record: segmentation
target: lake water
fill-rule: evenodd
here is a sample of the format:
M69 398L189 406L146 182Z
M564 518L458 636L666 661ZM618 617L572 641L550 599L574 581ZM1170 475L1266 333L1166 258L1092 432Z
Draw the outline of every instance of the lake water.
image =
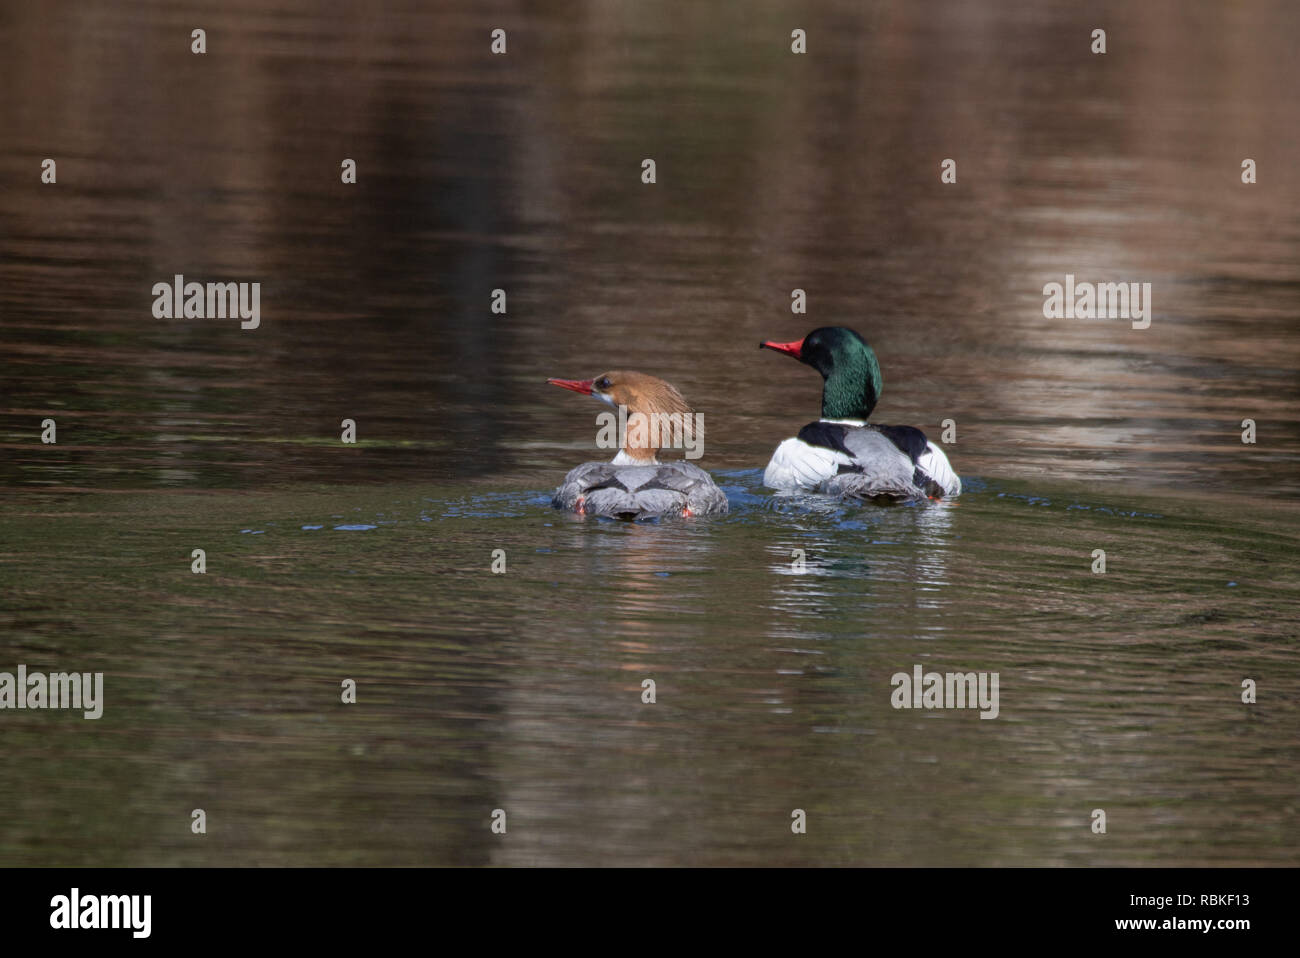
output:
M0 710L0 865L688 865L1300 865L1300 163L1300 6L1281 4L1023 4L567 3L525 13L508 3L382 3L365 12L278 1L188 9L53 2L8 10L0 24L0 484L0 671L103 671L105 714ZM967 489L946 503L880 509L771 496L761 472L774 446L818 414L818 375L756 345L829 323L858 328L878 351L886 386L875 419L957 434L946 450ZM730 497L722 519L635 524L577 519L551 510L548 495L569 467L595 457L596 404L544 383L630 367L670 379L706 417L706 467ZM173 278L261 282L261 322L153 318L151 287ZM1152 283L1152 322L1044 318L1042 289L1065 278ZM891 675L923 670L998 673L1000 712L893 709ZM507 55L489 53L493 28L507 29ZM808 54L790 53L791 29L807 30ZM1107 29L1107 54L1089 52L1094 27ZM207 29L207 53L190 53L192 28ZM57 160L57 184L39 182L44 157ZM340 183L342 159L356 159L357 184ZM808 314L791 314L794 288L807 291ZM957 183L939 182L944 158L957 160ZM40 442L43 419L57 421L57 445ZM807 834L791 834L791 810L807 812ZM356 680L357 704L340 703L342 680ZM357 444L340 443L341 420L357 423ZM642 159L656 159L657 183L641 183ZM1257 161L1258 183L1240 182L1245 157Z

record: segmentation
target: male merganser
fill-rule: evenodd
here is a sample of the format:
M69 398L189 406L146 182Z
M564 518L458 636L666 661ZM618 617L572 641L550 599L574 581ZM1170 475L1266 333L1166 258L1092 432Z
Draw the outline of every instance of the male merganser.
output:
M811 332L801 341L787 343L763 342L759 346L784 353L818 370L824 378L821 419L803 427L797 436L780 443L764 473L765 485L780 490L801 489L859 498L912 499L924 496L935 499L959 495L962 485L942 450L929 441L921 430L910 426L879 426L866 423L882 390L882 377L875 352L856 331L843 327L822 327Z
M596 398L616 408L624 407L627 421L623 445L611 462L588 462L571 470L553 496L553 506L586 515L606 516L624 519L721 514L728 512L728 500L706 471L685 460L659 463L655 455L662 446L663 431L675 422L681 430L694 430L696 418L692 409L672 385L653 376L633 371L611 371L588 380L547 379L549 383ZM639 413L646 418L638 422L632 418Z

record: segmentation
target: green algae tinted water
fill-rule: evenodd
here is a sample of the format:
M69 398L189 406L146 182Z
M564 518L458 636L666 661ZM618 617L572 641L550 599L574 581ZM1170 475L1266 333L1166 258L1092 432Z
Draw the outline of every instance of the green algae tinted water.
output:
M164 51L152 7L43 4L11 13L0 46L7 90L48 86L48 97L0 100L0 417L0 670L104 672L104 713L0 709L0 865L1297 865L1300 746L1300 291L1300 128L1293 121L1295 11L1256 3L1169 17L1122 3L1107 8L1111 34L1146 37L1093 60L1069 5L796 5L675 17L617 4L524 15L504 63L478 55L499 14L454 5L324 17L290 3L213 15L211 32L236 39L196 64L183 43ZM946 450L967 487L956 501L886 509L773 497L760 483L770 451L818 412L817 374L756 346L840 321L861 330L877 350L885 382L877 419L957 434ZM732 503L725 519L641 524L579 520L551 510L547 496L568 468L593 456L597 405L544 384L622 366L667 377L706 415L706 457ZM262 282L262 324L152 318L150 287L174 276ZM1152 282L1153 323L1045 319L1042 287L1065 278ZM892 708L894 674L996 672L999 712ZM816 46L800 61L783 39L799 18ZM31 157L59 156L58 187L41 187ZM1244 149L1258 154L1260 182L1239 183ZM338 183L339 157L358 156L356 188ZM958 184L939 184L939 159L956 155ZM659 183L640 184L642 157L659 159ZM793 288L808 291L808 314L789 312ZM508 312L489 312L492 289L508 290ZM43 419L56 419L58 444L40 443ZM357 423L357 444L339 443L342 419ZM806 812L807 834L791 834L791 810Z
M476 493L427 485L316 486L261 493L42 496L21 515L6 509L3 560L7 652L35 671L71 661L106 674L106 714L96 722L52 712L5 713L6 768L29 770L8 792L4 859L27 863L408 864L1046 864L1291 863L1295 836L1297 535L1272 511L1244 513L1216 502L1094 495L1064 485L978 482L956 502L931 507L817 512L772 509L752 473L723 476L734 510L725 520L644 525L577 520L555 513L535 491ZM891 709L891 675L919 664L939 672L981 670L1000 674L1000 714ZM787 838L790 809L803 808L817 825L797 844ZM191 808L202 806L217 829L197 842L186 827ZM486 824L493 808L508 809L509 842L495 841ZM1092 840L1088 815L1098 806L1109 814L1106 841ZM1239 684L1247 676L1259 682L1259 702L1242 705ZM339 705L341 677L358 682L357 705ZM194 545L207 547L207 574L189 572ZM1107 550L1107 574L1091 573L1090 546ZM656 681L656 704L640 702L645 677ZM494 549L505 550L506 572L490 573Z

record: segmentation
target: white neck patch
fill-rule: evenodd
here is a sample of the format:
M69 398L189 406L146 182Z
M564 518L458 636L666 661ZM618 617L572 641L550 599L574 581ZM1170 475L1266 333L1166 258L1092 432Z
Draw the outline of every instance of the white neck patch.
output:
M620 449L616 456L611 460L611 464L618 465L658 465L657 458L652 458L648 460L639 460L632 457L624 450Z

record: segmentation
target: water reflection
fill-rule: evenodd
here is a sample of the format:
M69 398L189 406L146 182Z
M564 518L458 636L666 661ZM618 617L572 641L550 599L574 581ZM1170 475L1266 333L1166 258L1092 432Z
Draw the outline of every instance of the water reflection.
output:
M296 0L204 12L213 46L201 59L150 4L52 1L7 11L0 64L10 96L0 100L0 375L0 667L104 669L111 709L95 733L41 714L4 717L0 864L1294 864L1298 599L1300 186L1295 5L1101 5L1116 48L1094 58L1073 4L857 3L726 5L579 3L550 11L384 2L324 11ZM819 384L811 370L765 362L755 344L835 321L857 326L877 349L885 375L880 421L958 430L950 456L968 492L938 507L871 509L770 497L757 480L775 445L816 415ZM723 520L639 525L574 520L548 509L549 489L594 451L591 424L546 395L546 375L625 365L667 377L708 417L706 457L733 505ZM998 721L890 709L888 676L913 666L1000 671L1004 709ZM262 326L152 318L150 289L175 274L263 283ZM1045 319L1042 286L1066 275L1153 283L1152 325ZM174 813L206 802L223 839L197 846ZM1090 841L1085 815L1100 801L1118 810L1107 842ZM485 39L506 18L512 53L493 59ZM788 815L798 806L816 825L792 843ZM809 31L808 56L787 53L793 22ZM1246 676L1269 690L1255 708L1239 702ZM58 158L58 185L38 184L42 157ZM338 703L342 678L359 682L358 707ZM1238 182L1245 153L1259 161L1259 183ZM356 187L338 182L341 158L357 159ZM958 160L958 183L938 182L942 158ZM489 832L492 809L508 811L508 836ZM192 576L188 556L202 546L211 571ZM58 444L38 441L43 418L58 420ZM638 180L645 156L659 162L653 188ZM1106 549L1111 571L1091 574L1092 549ZM808 291L808 314L789 312L794 288ZM342 419L357 422L358 444L339 442ZM1257 420L1259 442L1241 443L1242 419ZM508 312L489 311L495 288L508 291Z

